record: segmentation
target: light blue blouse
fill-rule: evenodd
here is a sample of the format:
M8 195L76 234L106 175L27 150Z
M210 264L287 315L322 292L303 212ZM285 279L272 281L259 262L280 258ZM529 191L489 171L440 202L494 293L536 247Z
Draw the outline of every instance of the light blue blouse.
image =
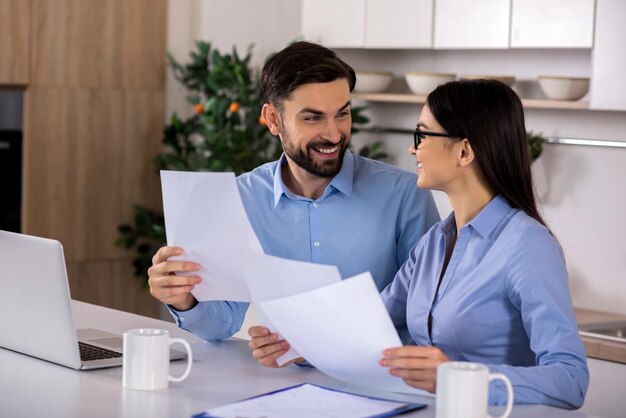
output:
M438 347L452 360L479 362L488 365L491 371L505 374L513 384L516 403L535 403L567 408L582 407L589 380L585 351L579 337L568 288L568 275L560 246L547 229L522 211L511 207L505 198L497 196L470 222L461 229L438 292L437 288L446 250L446 242L452 240L456 229L454 213L434 226L419 242L392 282L381 295L396 326L406 325L416 345ZM495 382L490 389L490 404L504 404L507 398L503 384ZM432 313L432 331L429 333L429 317Z
M391 165L361 157L348 151L344 157L342 168L318 199L310 199L294 194L282 182L281 165L286 163L284 155L279 161L265 164L237 178L237 183L248 218L266 254L290 259L338 266L341 276L345 278L367 271L371 272L379 290L384 289L393 279L400 266L405 262L416 241L440 219L431 192L416 188L416 174L401 170ZM192 310L181 312L169 308L179 326L207 340L216 340L228 338L240 329L249 303L219 301L198 303Z

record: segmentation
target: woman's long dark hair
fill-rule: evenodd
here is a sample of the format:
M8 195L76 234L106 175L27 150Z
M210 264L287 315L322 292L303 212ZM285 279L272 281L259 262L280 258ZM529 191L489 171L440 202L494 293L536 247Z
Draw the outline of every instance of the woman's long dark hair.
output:
M523 108L520 99L512 89L497 80L478 79L454 81L437 87L427 98L427 103L434 117L447 133L456 138L467 138L471 145L482 173L493 190L507 199L513 207L519 208L543 225L547 227L537 208L532 181L529 152L527 142Z

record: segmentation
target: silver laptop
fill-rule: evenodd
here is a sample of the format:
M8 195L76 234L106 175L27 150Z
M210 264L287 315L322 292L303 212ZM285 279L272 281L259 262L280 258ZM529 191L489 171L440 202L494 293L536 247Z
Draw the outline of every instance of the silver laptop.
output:
M75 369L85 370L121 366L123 341L121 336L94 329L75 329L64 257L62 245L59 241L9 232L0 230L0 288L3 296L0 305L0 347L35 357ZM171 350L170 356L172 360L184 358L186 353L176 350Z

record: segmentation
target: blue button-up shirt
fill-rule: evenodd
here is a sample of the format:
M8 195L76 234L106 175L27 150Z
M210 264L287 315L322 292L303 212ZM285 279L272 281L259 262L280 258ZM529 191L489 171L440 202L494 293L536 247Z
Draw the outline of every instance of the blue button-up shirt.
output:
M582 407L589 379L585 352L579 336L569 293L567 271L560 246L548 230L522 211L511 207L504 197L497 196L471 221L461 228L448 265L437 290L446 251L446 242L451 242L456 232L454 213L431 229L419 242L393 281L381 295L396 326L407 325L412 338L417 345L438 347L452 360L486 363L491 371L505 374L512 381L516 403L538 403L567 408ZM507 400L503 384L493 383L490 389L490 404L503 404ZM429 316L432 312L432 329L429 333Z
M341 170L331 181L319 199L309 199L291 192L282 181L281 167L286 161L284 155L279 161L263 165L236 179L243 203L252 226L266 254L290 259L337 266L343 278L370 270L380 291L392 281L399 268L406 260L411 249L418 239L440 218L430 192L416 188L416 174L404 171L388 164L368 159L346 152ZM233 302L201 302L189 311L181 312L170 309L179 326L207 340L226 339L239 330L249 304Z

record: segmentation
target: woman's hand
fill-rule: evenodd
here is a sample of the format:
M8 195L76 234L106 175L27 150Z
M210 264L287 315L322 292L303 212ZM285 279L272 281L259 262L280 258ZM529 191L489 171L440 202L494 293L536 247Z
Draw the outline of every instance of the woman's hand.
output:
M289 351L290 347L287 341L279 339L278 334L272 333L268 328L260 326L254 326L248 329L248 333L251 338L249 343L249 347L252 351L252 355L263 366L275 368L280 367L277 362L278 358ZM283 365L282 367L295 363L301 363L305 361L302 357L291 360Z
M381 366L389 367L390 374L400 377L410 386L428 391L434 394L436 387L436 380L437 366L443 362L449 361L448 357L439 349L433 346L405 346L386 349L383 353L384 357L379 362Z

